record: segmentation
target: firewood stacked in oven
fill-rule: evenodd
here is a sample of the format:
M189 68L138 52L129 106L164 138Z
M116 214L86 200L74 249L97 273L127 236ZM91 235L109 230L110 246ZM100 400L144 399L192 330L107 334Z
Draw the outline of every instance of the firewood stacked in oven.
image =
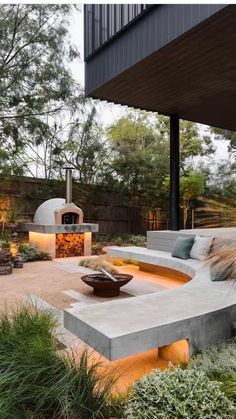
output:
M56 234L56 257L62 258L65 257L76 256L80 256L84 254L84 234L74 233L68 233L64 234L62 233L58 233L60 234Z

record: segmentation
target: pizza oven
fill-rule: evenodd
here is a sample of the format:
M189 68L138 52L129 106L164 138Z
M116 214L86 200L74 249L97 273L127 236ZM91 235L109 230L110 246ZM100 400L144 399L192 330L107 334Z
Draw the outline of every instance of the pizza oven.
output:
M34 216L33 223L26 223L21 225L21 230L28 231L30 244L38 247L50 253L53 258L58 257L63 257L91 255L91 241L92 233L98 231L98 224L83 223L83 213L82 209L75 205L72 201L72 168L66 168L66 183L65 198L56 198L50 199L42 203L37 209Z

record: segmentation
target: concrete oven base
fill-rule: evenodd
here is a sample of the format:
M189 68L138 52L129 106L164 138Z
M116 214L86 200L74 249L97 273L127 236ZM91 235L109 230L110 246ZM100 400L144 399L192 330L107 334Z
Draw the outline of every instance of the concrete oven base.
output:
M20 231L29 231L29 241L30 245L35 246L49 253L53 259L57 257L58 239L59 237L64 238L67 234L69 238L74 238L78 237L78 241L82 241L78 247L75 239L74 254L73 254L73 245L68 244L71 250L71 252L65 252L64 257L75 256L91 256L92 232L98 232L98 224L87 223L77 224L57 224L51 225L43 224L27 223L23 223L18 226ZM62 255L60 251L60 257L63 257L63 253ZM71 241L68 239L68 243Z
M92 232L90 233L98 232L98 224L87 223L77 224L54 224L50 225L46 224L24 223L20 223L22 224L19 224L19 230L21 231L25 231L46 234L56 234L63 233L61 234L72 233L81 233Z
M32 232L29 232L29 243L31 246L35 246L46 252L50 254L52 258L60 257L81 256L91 256L91 238L92 234L91 232L79 233L74 233L73 236L78 236L78 240L81 242L79 246L74 245L74 253L72 247L69 252L65 251L64 256L60 251L60 256L57 251L58 243L57 237L62 233L56 234L48 234ZM62 235L66 236L67 232ZM68 233L68 236L71 235L71 233ZM81 235L83 237L81 240Z

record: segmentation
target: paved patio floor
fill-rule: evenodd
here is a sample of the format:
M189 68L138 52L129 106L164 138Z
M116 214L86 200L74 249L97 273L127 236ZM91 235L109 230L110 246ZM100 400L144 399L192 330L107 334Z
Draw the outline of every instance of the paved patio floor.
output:
M55 308L61 320L64 308L68 308L73 305L86 304L91 304L98 302L108 301L110 299L105 298L95 297L92 292L92 289L85 284L80 280L81 276L91 271L78 265L80 258L76 258L58 259L50 261L26 263L23 269L14 269L13 275L0 277L0 311L10 310L26 300L31 301L31 296ZM101 360L106 371L111 370L120 376L117 384L117 388L122 391L136 379L155 368L167 368L168 362L158 357L158 353L157 349L146 352L146 353L128 357L117 361L110 362L95 352L90 349L93 357ZM138 266L130 265L125 265L118 268L120 272L133 274L134 278L130 283L123 287L120 296L115 298L133 298L137 295L145 294L163 290L181 285L181 281L172 279L162 275L139 271ZM74 351L79 353L86 345L77 338L73 338L66 333L64 338L66 346L72 347Z

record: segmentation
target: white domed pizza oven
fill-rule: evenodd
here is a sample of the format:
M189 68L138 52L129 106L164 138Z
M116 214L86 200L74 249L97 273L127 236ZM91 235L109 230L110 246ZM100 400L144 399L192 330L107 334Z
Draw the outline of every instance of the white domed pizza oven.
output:
M91 238L92 232L98 232L98 224L83 223L83 211L72 202L72 168L66 168L66 198L55 198L47 200L38 207L35 213L33 223L26 223L21 225L21 231L29 231L29 241L31 245L34 245L50 253L51 257L63 257L87 255L91 255Z

